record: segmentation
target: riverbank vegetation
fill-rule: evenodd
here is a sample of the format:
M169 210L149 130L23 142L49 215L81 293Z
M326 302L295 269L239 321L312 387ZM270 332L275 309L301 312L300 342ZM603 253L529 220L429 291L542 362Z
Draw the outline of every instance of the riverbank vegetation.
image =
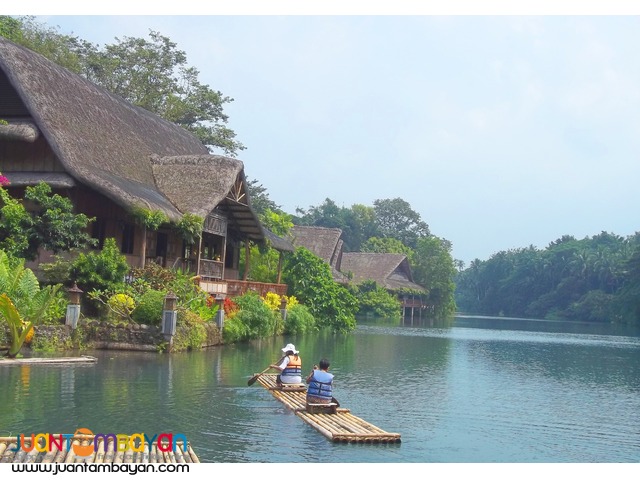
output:
M485 261L475 260L467 268L460 271L456 278L456 300L460 310L468 313L550 319L598 322L610 322L640 325L640 233L626 237L605 232L579 240L567 234L542 249L531 247L498 252Z

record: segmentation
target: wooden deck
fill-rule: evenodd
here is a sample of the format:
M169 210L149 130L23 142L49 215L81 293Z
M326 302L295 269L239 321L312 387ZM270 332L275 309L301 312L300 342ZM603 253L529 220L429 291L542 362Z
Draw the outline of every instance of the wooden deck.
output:
M83 356L79 357L44 357L22 358L16 358L12 359L0 357L0 366L7 365L49 365L72 364L90 364L97 363L97 357Z
M283 403L305 422L318 431L331 441L341 443L370 443L374 444L401 443L401 437L399 433L389 433L373 425L354 415L346 408L337 408L336 414L324 413L307 413L306 408L306 388L291 388L284 390L278 387L275 382L276 374L265 374L258 377L258 382L276 398Z
M98 448L90 455L86 457L77 457L72 446L66 450L66 439L61 450L52 442L48 451L39 452L35 447L28 452L22 448L15 451L17 446L17 437L0 437L0 463L201 463L188 441L185 449L183 442L177 442L177 447L175 451L164 452L158 448L157 442L153 443L150 449L146 444L143 452L137 452L130 449L123 451L114 451L113 441L109 441L106 449L102 438L99 439ZM88 445L94 442L94 436L86 435L77 435L72 438L71 445ZM25 437L28 449L31 445L31 434ZM39 445L41 450L45 450L43 438ZM168 449L167 444L162 443L163 449ZM60 434L55 434L56 439Z

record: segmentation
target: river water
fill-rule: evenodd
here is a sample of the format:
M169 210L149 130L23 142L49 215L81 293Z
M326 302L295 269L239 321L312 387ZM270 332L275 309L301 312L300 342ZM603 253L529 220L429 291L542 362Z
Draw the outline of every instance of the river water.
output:
M98 356L98 363L90 366L42 366L0 367L0 436L37 433L71 433L81 427L102 433L184 433L203 462L451 463L529 463L638 462L640 458L640 337L637 330L625 331L608 326L458 316L451 327L435 327L417 322L362 321L351 335L315 334L289 338L276 338L173 355L111 351L83 352ZM301 351L304 374L322 357L329 357L336 378L335 397L356 415L385 430L402 434L401 445L335 445L292 413L257 383L249 388L247 380L279 357L281 347L292 341Z

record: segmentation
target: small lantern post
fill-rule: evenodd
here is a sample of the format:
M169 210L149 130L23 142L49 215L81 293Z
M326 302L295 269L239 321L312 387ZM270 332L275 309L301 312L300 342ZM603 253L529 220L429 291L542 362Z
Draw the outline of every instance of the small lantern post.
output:
M281 315L283 320L286 321L287 315L287 299L285 295L282 295L281 300L280 307Z
M171 351L174 336L176 332L177 316L177 296L172 292L170 292L165 296L162 320L162 330L165 340L169 343L168 351Z
M224 295L216 295L215 301L219 308L216 314L216 324L221 333L224 326Z
M84 292L74 283L73 287L68 289L69 299L67 307L65 322L66 325L70 325L73 330L77 329L76 328L80 313L81 294Z

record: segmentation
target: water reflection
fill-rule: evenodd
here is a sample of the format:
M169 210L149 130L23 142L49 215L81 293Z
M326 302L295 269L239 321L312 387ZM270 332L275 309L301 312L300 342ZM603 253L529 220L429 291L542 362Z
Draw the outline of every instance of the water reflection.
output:
M640 443L636 414L640 408L640 339L636 336L608 335L603 331L557 331L558 325L543 322L509 323L464 318L435 324L403 321L363 320L352 335L320 334L265 339L196 352L173 354L97 351L98 364L89 366L37 366L0 369L0 434L73 431L82 426L96 432L185 433L204 462L221 462L383 462L602 462L637 461ZM401 432L403 444L390 446L334 445L294 415L257 384L249 388L246 381L278 358L282 346L294 342L301 353L304 374L322 357L329 357L336 380L335 396L358 416L390 432Z

